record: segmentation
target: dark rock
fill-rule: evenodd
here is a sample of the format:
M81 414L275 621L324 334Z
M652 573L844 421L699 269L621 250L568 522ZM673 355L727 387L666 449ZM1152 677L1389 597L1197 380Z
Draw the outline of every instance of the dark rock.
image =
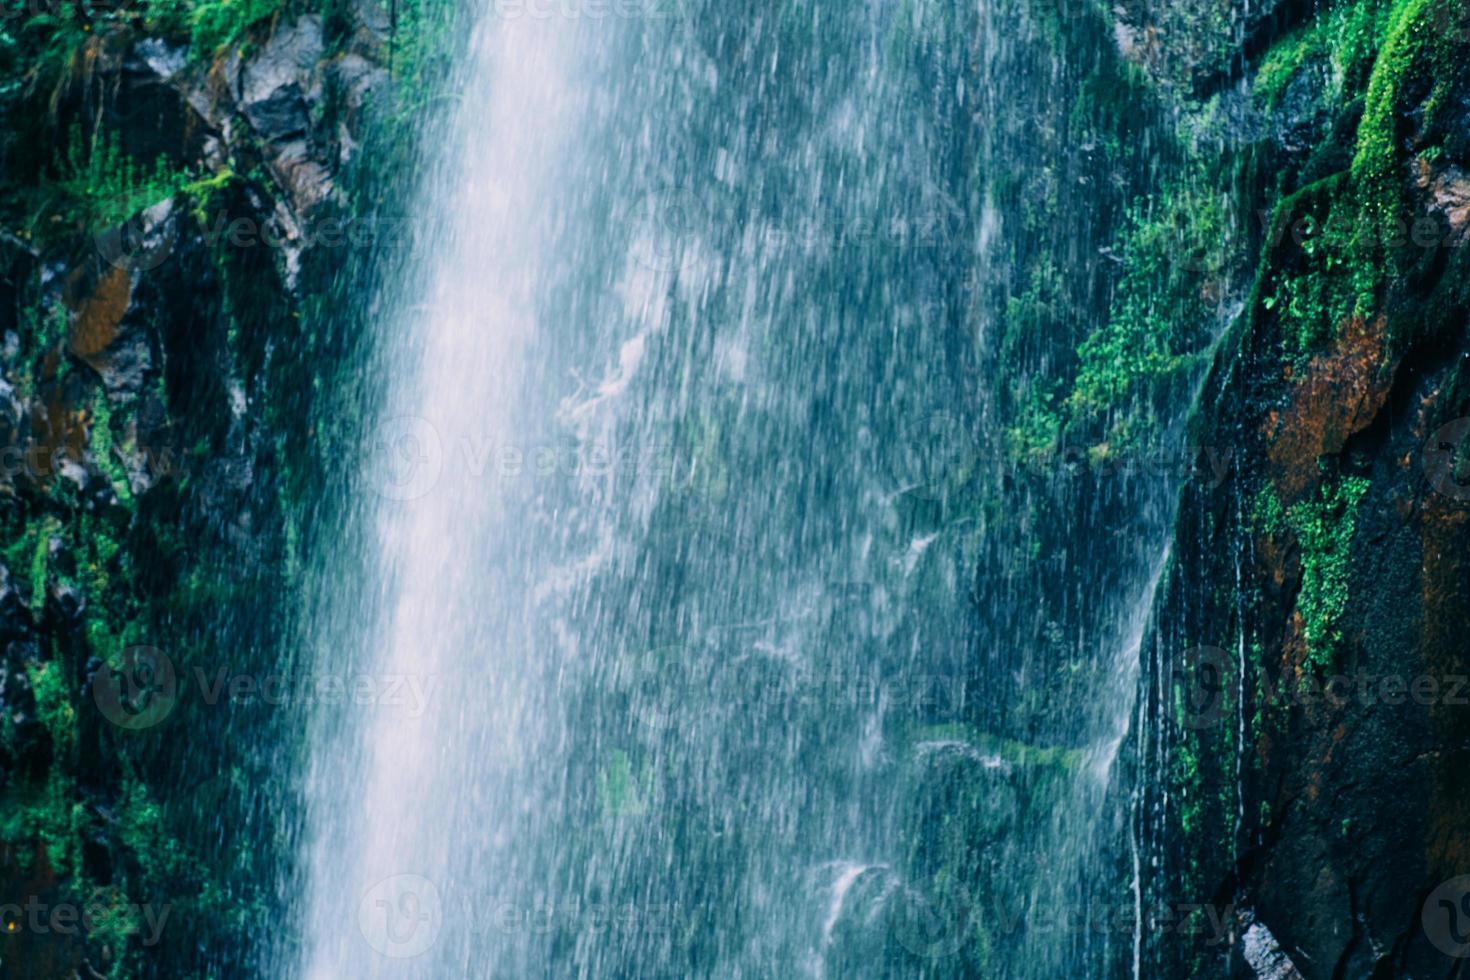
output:
M355 20L359 28L377 37L386 37L392 26L391 11L385 0L352 0L352 9Z
M314 102L320 98L320 83L317 79L317 68L324 51L320 18L307 16L276 32L257 54L242 65L239 84L239 105L254 129L267 143L305 134L312 124L307 102Z
M1428 207L1446 220L1451 241L1458 244L1463 243L1466 230L1470 227L1470 173L1453 164L1437 170L1427 165L1420 167L1417 183L1419 187L1425 194Z
M387 72L359 54L347 54L335 61L330 68L329 81L338 94L344 111L337 135L340 162L345 163L352 157L357 145L352 132L361 126L371 114L378 110L391 93L391 78Z
M9 642L15 638L27 635L30 629L30 619L28 606L12 582L10 571L5 565L0 565L0 637Z
M154 160L161 157L176 165L185 165L196 157L205 132L199 124L200 119L181 92L177 82L187 63L187 48L174 48L154 37L131 44L115 70L104 75L106 89L110 96L106 101L105 112L110 129L120 135L125 150L136 160Z
M79 620L87 605L85 597L77 586L69 583L56 582L50 589L48 597L56 610L64 620L75 623Z
M1297 71L1282 94L1276 110L1274 124L1274 137L1279 146L1291 153L1301 153L1312 149L1318 145L1332 124L1334 117L1332 91L1331 68L1327 63L1316 62L1305 66Z
M7 647L4 657L0 657L0 706L15 735L12 744L4 747L14 756L24 756L39 740L43 733L36 715L34 695L25 664L35 660L34 644L11 643Z
M303 139L280 144L270 159L269 166L273 174L287 192L296 215L310 215L333 194L334 185L330 171L313 153L309 143Z
M304 95L294 82L288 82L258 99L245 104L244 111L256 132L267 141L276 141L305 134L311 124Z
M1267 927L1256 921L1252 913L1243 910L1238 917L1238 926L1242 933L1241 945L1244 958L1258 980L1301 980L1300 973Z

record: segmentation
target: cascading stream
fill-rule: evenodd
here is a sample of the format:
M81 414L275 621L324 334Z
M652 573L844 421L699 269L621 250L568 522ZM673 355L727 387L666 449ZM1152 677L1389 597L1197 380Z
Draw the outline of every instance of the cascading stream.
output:
M1000 329L991 300L1006 288L1000 238L1012 232L975 173L1005 162L1007 136L984 125L1012 88L996 11L960 12L941 5L775 5L758 13L691 1L672 17L479 16L463 70L463 91L413 213L420 232L373 325L383 395L371 418L374 452L358 478L361 507L339 530L362 561L326 568L311 637L323 673L349 671L425 693L410 703L327 706L314 721L301 948L291 973L307 977L1053 976L1062 966L1106 976L1137 960L1135 935L1041 937L1034 917L1137 892L1125 834L1127 794L1114 773L1173 491L1166 478L1125 484L1107 504L1135 521L1117 549L1079 550L1095 568L1069 636L1032 597L1015 595L998 515L975 501L1006 498L1010 477L996 468L995 362L979 349ZM1082 710L1032 704L1024 685L1064 658L1091 687ZM338 581L341 567L363 567L362 581Z
M373 704L348 719L338 747L350 761L320 755L311 788L314 843L305 976L441 975L463 951L447 940L432 955L423 944L443 927L444 902L461 884L462 835L477 824L490 837L507 829L511 773L523 760L539 719L527 716L529 679L534 670L524 632L524 534L515 524L521 482L495 469L502 451L522 447L521 412L548 409L527 392L527 357L542 330L536 292L545 279L548 227L555 217L555 167L573 133L579 109L571 36L558 24L528 19L481 24L471 44L465 88L437 174L416 210L419 249L399 284L382 343L392 380L361 479L377 575L367 589L344 582L329 634L361 646L357 668L387 688L395 683L414 695L406 704ZM329 663L344 651L325 649Z

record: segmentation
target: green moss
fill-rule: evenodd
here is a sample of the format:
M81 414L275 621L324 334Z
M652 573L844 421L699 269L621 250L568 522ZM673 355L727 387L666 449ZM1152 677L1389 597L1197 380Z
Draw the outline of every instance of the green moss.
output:
M1401 152L1399 122L1403 112L1417 107L1408 103L1412 93L1423 110L1422 126L1428 127L1457 77L1451 58L1452 38L1459 32L1447 29L1446 8L1453 6L1441 0L1400 0L1393 9L1383 47L1371 74L1352 170L1368 216L1384 223L1395 218L1400 202L1398 173ZM1428 86L1422 100L1416 97Z
M118 840L140 865L145 881L165 882L187 870L190 864L180 844L166 832L163 811L142 781L131 777L126 780L117 815Z
M164 157L158 157L150 167L141 165L122 150L119 135L99 129L86 138L79 127L73 127L66 153L60 164L55 188L75 201L78 211L93 228L115 227L140 211L174 195L187 180L187 175L172 168Z
M128 475L117 458L111 426L112 413L105 391L99 390L93 398L91 409L92 419L88 434L94 462L106 477L121 502L130 506L135 503Z
M1307 65L1318 62L1330 67L1340 97L1351 98L1365 86L1388 29L1393 0L1353 0L1337 5L1275 43L1261 60L1252 83L1253 95L1267 109L1275 108L1293 79Z
M1085 423L1111 414L1106 440L1125 446L1137 438L1148 400L1198 366L1216 323L1210 297L1217 298L1237 245L1223 197L1192 179L1166 191L1157 210L1135 209L1124 234L1121 253L1125 268L1106 322L1078 346L1079 364L1073 388L1065 403L1071 421Z
M1058 449L1064 422L1064 416L1058 395L1059 384L1038 378L1026 390L1017 413L1017 421L1006 431L1006 448L1011 459L1024 462L1051 457Z
M1073 770L1082 762L1082 752L1061 746L1038 746L985 733L961 722L919 728L910 739L914 745L926 742L947 741L961 741L984 754L994 755L1019 768L1052 768L1064 770Z
M455 52L463 36L461 27L462 6L444 0L400 0L396 6L399 28L389 39L389 66L394 79L400 84L404 113L416 113L428 101L438 97L441 91L440 83L447 75Z
M597 780L597 792L604 817L640 816L648 813L649 772L636 773L630 758L624 750L614 750L598 773Z
M1328 51L1327 23L1316 21L1284 38L1270 49L1258 68L1252 87L1254 96L1267 108L1275 108L1290 83L1302 68Z
M51 304L36 320L37 331L33 351L39 353L50 351L60 345L67 335L69 323L69 317L65 305L58 301Z
M29 575L30 593L30 608L33 618L39 620L45 604L50 540L61 528L60 520L48 516L37 525L31 555Z
M1324 483L1315 498L1295 505L1288 511L1287 520L1297 537L1301 551L1302 581L1295 605L1302 618L1309 665L1323 671L1331 669L1342 641L1340 621L1348 606L1351 569L1350 549L1355 529L1357 508L1371 485L1367 479L1350 477L1331 484Z
M221 48L234 43L253 25L280 12L284 5L278 0L206 0L195 4L189 14L192 53L197 57L208 58Z
M69 686L65 678L64 666L55 661L29 666L28 675L36 704L38 718L50 736L54 748L60 752L67 752L74 743L76 731L76 713L68 694Z
M1338 173L1318 181L1284 198L1275 209L1255 299L1261 310L1272 313L1278 322L1287 359L1301 363L1335 337L1341 323L1358 311L1360 282L1355 270L1367 254L1373 238L1359 214L1356 203L1347 191L1347 175Z
M1200 789L1201 778L1199 757L1194 738L1186 737L1181 739L1176 747L1174 759L1175 769L1175 781L1180 794L1179 812L1181 829L1185 835L1193 835L1201 829L1203 818L1203 799Z
M1268 482L1264 482L1257 491L1253 499L1250 514L1251 524L1255 533L1262 534L1272 537L1278 537L1288 529L1286 513L1272 485Z
M236 178L236 174L227 168L220 172L204 178L184 184L180 189L181 193L187 195L193 203L192 212L199 224L204 227L208 222L208 211L217 198Z

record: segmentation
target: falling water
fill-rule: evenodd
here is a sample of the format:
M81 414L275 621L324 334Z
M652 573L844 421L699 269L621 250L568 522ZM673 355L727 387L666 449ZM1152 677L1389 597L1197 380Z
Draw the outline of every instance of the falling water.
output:
M310 632L321 672L360 682L364 697L319 706L312 743L301 938L292 974L307 977L1054 976L1063 966L1096 976L1137 958L1135 934L1043 936L1036 917L1138 891L1125 844L1127 794L1112 765L1129 720L1139 652L1170 514L1168 480L1124 486L1108 506L1128 519L1123 547L1078 550L1091 600L1066 634L1038 597L1015 594L994 511L974 502L1003 493L985 346L997 330L987 297L1006 286L996 240L1009 232L972 168L999 164L1008 142L984 126L1011 86L995 12L873 2L733 10L714 2L638 7L639 16L512 16L486 9L475 24L445 140L430 140L414 253L389 283L372 326L380 394L368 414L372 438L337 557L316 572L323 600ZM1085 704L1028 706L1022 689L1057 648L1087 666Z

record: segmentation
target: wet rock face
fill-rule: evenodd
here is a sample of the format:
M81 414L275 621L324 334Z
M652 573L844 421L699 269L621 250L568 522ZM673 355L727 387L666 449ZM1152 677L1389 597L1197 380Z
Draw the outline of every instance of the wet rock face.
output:
M276 32L261 50L241 67L238 99L240 107L259 136L268 143L276 143L290 137L305 136L310 128L310 104L319 103L321 92L318 70L324 52L320 19L308 16Z
M1464 768L1469 764L1470 649L1459 626L1470 613L1470 513L1456 483L1436 488L1424 456L1446 424L1470 414L1465 338L1405 354L1396 371L1387 350L1363 359L1362 335L1347 327L1321 358L1364 365L1339 381L1340 399L1325 399L1308 379L1282 379L1277 350L1264 324L1236 367L1235 383L1215 409L1219 434L1242 443L1242 471L1217 490L1187 491L1176 538L1178 576L1161 599L1159 634L1165 659L1201 642L1224 648L1220 720L1175 743L1218 746L1218 761L1203 761L1185 791L1208 799L1180 844L1197 862L1188 889L1227 896L1250 908L1292 968L1247 937L1237 951L1258 976L1447 976L1452 963L1420 925L1420 910L1433 887L1462 873L1470 848ZM1341 589L1330 655L1322 653L1312 625L1327 589ZM1353 504L1334 496L1344 484L1363 488ZM1241 770L1234 770L1236 730L1245 732ZM1267 500L1282 501L1284 518L1269 519ZM1244 629L1244 678L1234 651ZM1173 708L1163 709L1162 731L1171 730ZM1257 420L1274 415L1283 422L1262 427Z
M303 339L303 302L351 249L312 234L315 223L349 211L338 177L388 80L370 53L383 47L371 24L351 24L352 50L328 51L319 17L264 22L206 64L180 44L117 25L89 43L86 81L57 95L57 126L100 124L126 158L160 162L168 177L61 215L32 239L0 227L0 638L0 796L27 840L1 845L0 882L5 892L82 903L99 894L137 902L162 893L194 904L190 927L170 929L142 966L129 939L32 937L6 943L0 973L32 976L211 975L227 967L202 960L206 933L212 949L243 948L249 940L200 899L211 830L160 819L147 800L192 809L266 840L274 830L243 830L260 815L237 792L203 807L184 798L220 771L250 782L248 753L218 734L222 713L177 722L200 740L184 755L170 738L124 740L97 708L91 686L122 649L155 644L177 659L236 635L229 666L254 672L280 617L270 585L282 579L287 531L282 499L286 470L277 451L305 421L282 408L279 349L310 360ZM240 875L230 900L249 904L256 882ZM182 856L163 873L151 858L159 847ZM143 839L121 831L141 814L150 828ZM0 110L28 112L7 87Z
M1268 0L1264 2L1193 0L1122 0L1112 5L1118 49L1125 58L1145 69L1163 87L1183 95L1215 89L1241 72L1244 54L1254 36L1278 30L1298 15L1292 0Z
M1162 816L1158 855L1168 871L1146 887L1234 901L1242 912L1228 962L1211 965L1162 951L1162 975L1330 978L1455 975L1461 961L1442 934L1444 893L1470 868L1470 790L1461 776L1470 762L1470 648L1463 637L1470 596L1470 355L1464 235L1470 212L1458 93L1468 60L1462 36L1450 35L1437 62L1404 62L1379 51L1379 91L1398 88L1375 106L1340 75L1324 79L1322 51L1287 40L1293 66L1257 104L1259 124L1230 134L1268 161L1260 207L1290 222L1306 216L1359 229L1404 228L1392 243L1289 237L1254 245L1258 288L1221 352L1200 397L1201 442L1232 447L1238 467L1214 487L1197 480L1185 490L1175 534L1173 568L1157 601L1156 660L1144 673L1169 694L1142 693L1154 713L1143 758L1170 760L1145 812ZM1214 698L1208 724L1167 702L1191 694ZM1217 676L1196 675L1187 653L1203 644L1218 652ZM1376 146L1389 148L1372 182L1360 161ZM1307 15L1292 5L1272 31ZM1358 86L1366 86L1372 58L1360 66Z

